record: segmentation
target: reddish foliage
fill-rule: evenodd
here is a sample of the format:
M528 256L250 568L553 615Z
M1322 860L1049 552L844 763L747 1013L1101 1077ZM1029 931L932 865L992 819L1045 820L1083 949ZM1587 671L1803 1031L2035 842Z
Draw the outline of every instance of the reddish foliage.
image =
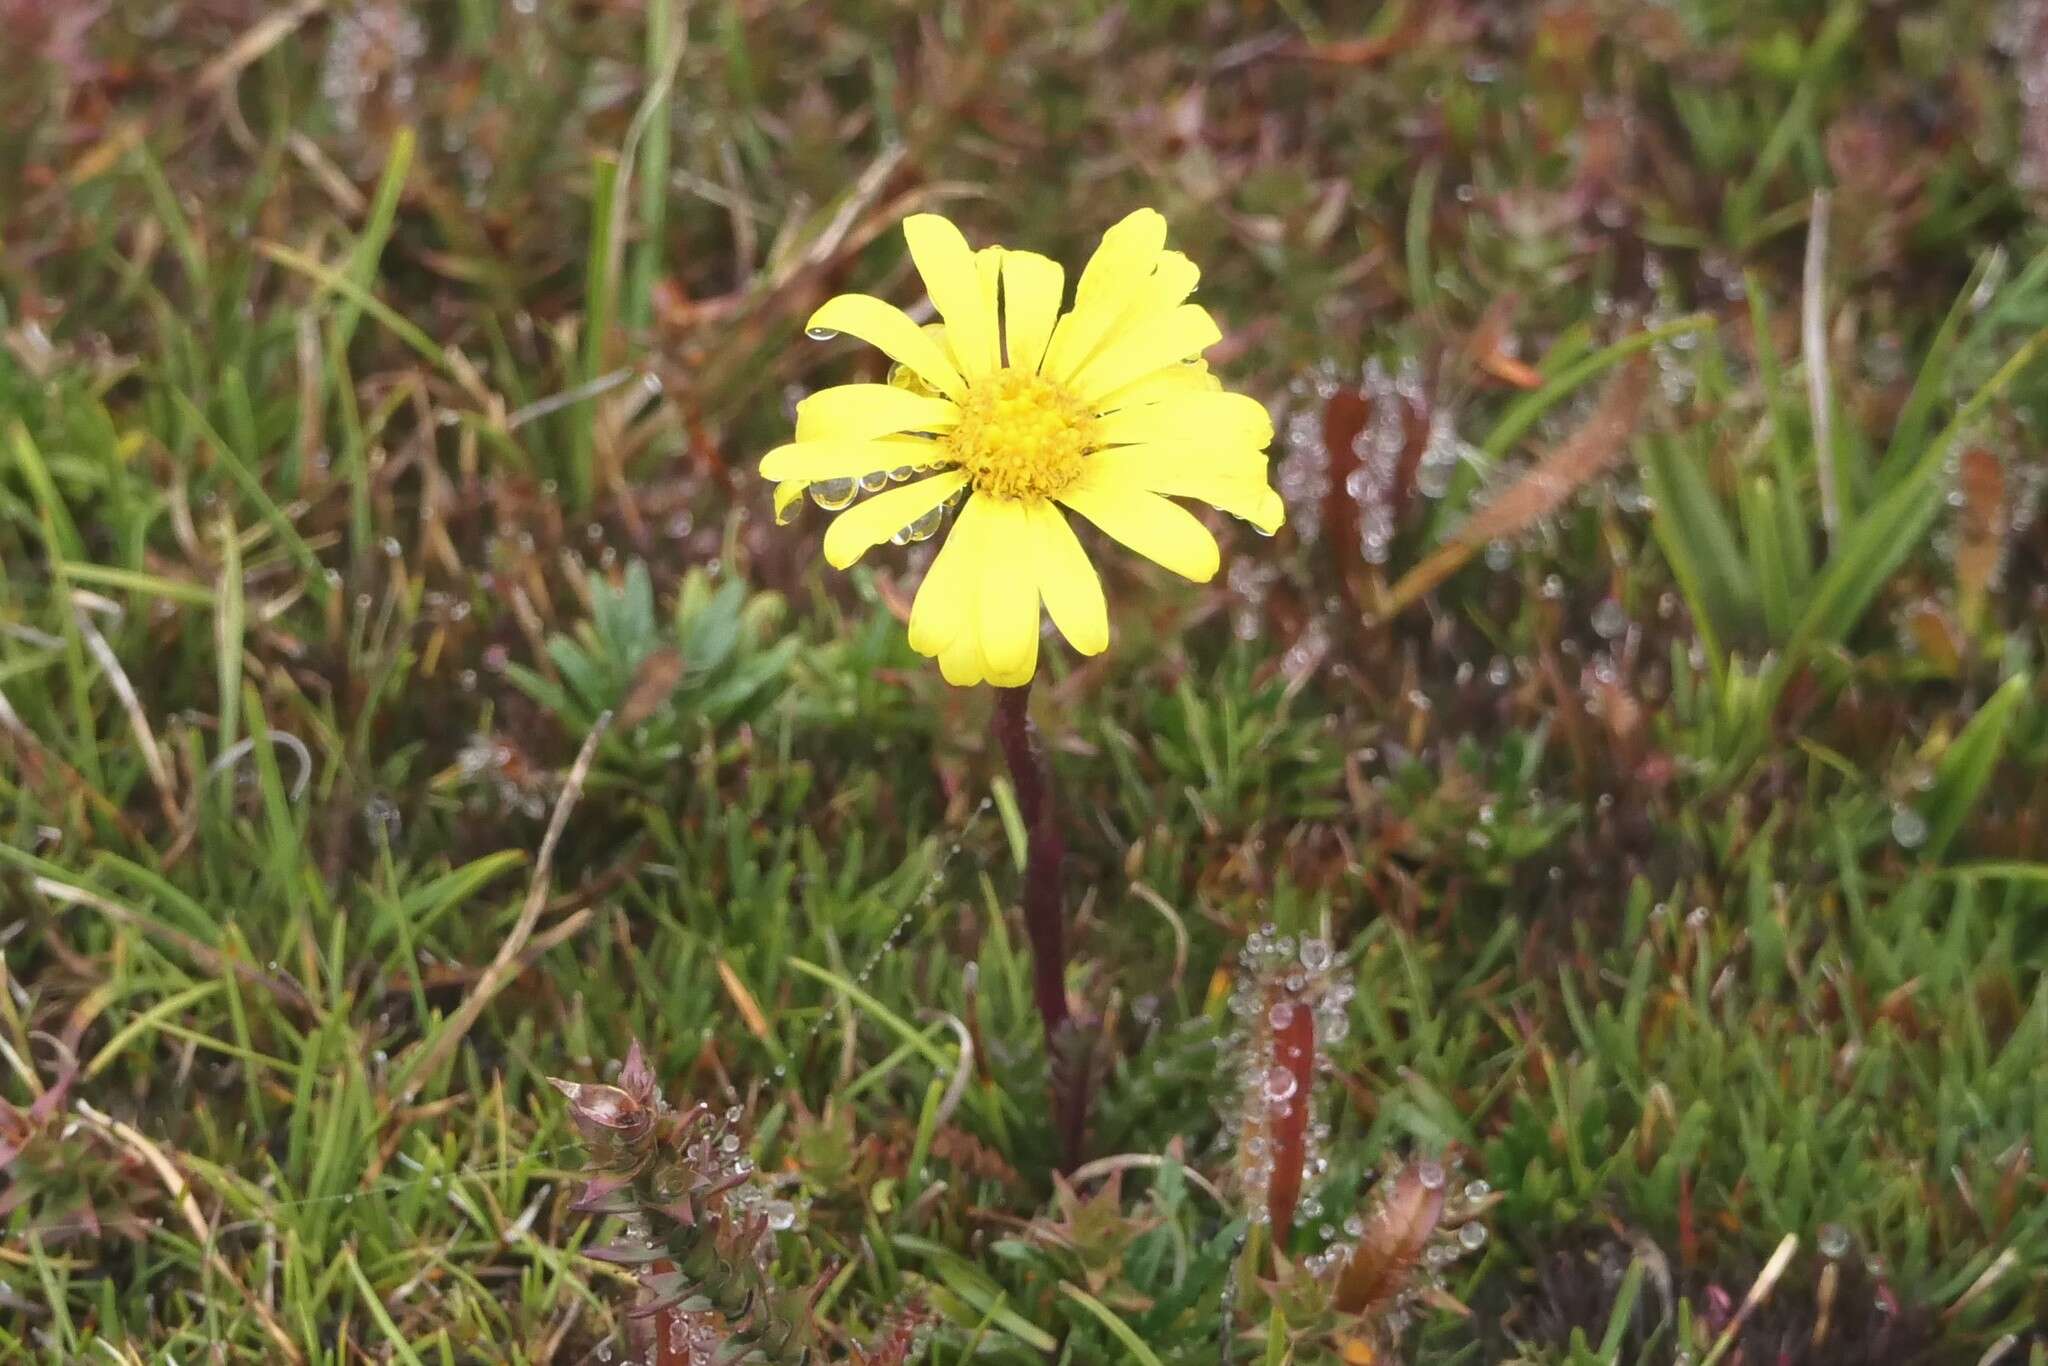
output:
M1369 1224L1339 1276L1335 1304L1343 1313L1364 1314L1400 1294L1413 1267L1420 1261L1441 1220L1446 1199L1444 1174L1438 1166L1434 1182L1424 1180L1423 1171L1435 1164L1410 1165L1392 1178Z
M1360 469L1361 459L1355 445L1371 415L1371 403L1360 389L1345 386L1329 399L1323 411L1322 434L1328 461L1328 485L1324 494L1323 521L1326 537L1341 566L1345 564L1345 548L1359 545L1359 506L1350 491L1352 477Z
M1267 1124L1273 1167L1266 1194L1275 1248L1284 1247L1290 1235L1306 1162L1306 1139L1315 1061L1314 1017L1310 1009L1289 999L1282 986L1276 984L1269 998L1268 1009L1278 1015L1284 1006L1284 1021L1272 1030L1272 1066L1291 1076L1294 1083L1282 1100L1268 1102Z

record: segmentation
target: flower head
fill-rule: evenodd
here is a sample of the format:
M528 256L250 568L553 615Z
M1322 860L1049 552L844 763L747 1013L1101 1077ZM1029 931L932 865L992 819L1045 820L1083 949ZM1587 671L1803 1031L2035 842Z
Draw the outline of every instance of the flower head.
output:
M823 542L828 563L845 569L881 541L918 542L936 536L954 506L954 522L915 599L908 630L912 648L937 659L949 683L1021 686L1036 670L1041 607L1075 650L1092 656L1108 644L1107 606L1100 581L1066 514L1075 512L1111 539L1196 582L1207 581L1218 569L1219 549L1209 530L1173 498L1197 498L1272 533L1285 515L1266 475L1271 418L1257 400L1223 391L1199 357L1221 334L1205 308L1186 302L1199 273L1185 255L1165 249L1166 222L1156 211L1139 210L1112 227L1080 276L1071 309L1062 314L1064 271L1046 256L997 246L974 251L951 221L926 213L906 220L904 236L941 321L922 327L893 305L863 294L829 300L808 321L813 338L852 334L878 347L896 362L888 384L850 384L820 391L799 404L795 440L766 455L760 472L775 481L778 519L804 494L837 515Z

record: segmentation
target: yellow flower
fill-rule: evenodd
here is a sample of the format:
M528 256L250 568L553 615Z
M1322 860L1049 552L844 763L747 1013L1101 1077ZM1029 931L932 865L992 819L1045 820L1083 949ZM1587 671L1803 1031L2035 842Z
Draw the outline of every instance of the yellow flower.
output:
M807 323L814 339L849 333L876 346L897 362L888 384L851 384L819 391L798 405L795 440L767 454L760 472L773 481L779 521L804 493L837 515L823 541L827 561L843 570L878 543L929 540L957 501L954 523L916 596L908 629L912 648L937 659L948 683L1022 686L1036 671L1041 605L1074 650L1092 656L1108 644L1107 608L1101 582L1065 514L1077 513L1112 539L1193 581L1207 581L1218 568L1219 548L1205 525L1170 498L1197 498L1271 533L1285 516L1266 475L1272 422L1258 401L1222 390L1199 356L1221 336L1205 308L1187 302L1199 272L1183 254L1165 249L1166 221L1147 208L1111 227L1077 282L1073 308L1062 316L1064 270L1044 255L997 247L974 251L954 224L934 214L915 215L903 224L910 252L941 322L923 326L878 297L849 293L826 302Z

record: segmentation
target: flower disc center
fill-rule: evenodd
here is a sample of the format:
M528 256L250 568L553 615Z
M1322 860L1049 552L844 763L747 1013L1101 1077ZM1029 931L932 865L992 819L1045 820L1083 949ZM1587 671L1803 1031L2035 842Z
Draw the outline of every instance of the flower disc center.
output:
M972 382L959 404L963 419L941 442L953 461L969 474L975 491L1009 499L1026 500L1056 497L1081 477L1083 459L1093 448L1094 417L1087 407L1065 388L1039 375L1004 368Z

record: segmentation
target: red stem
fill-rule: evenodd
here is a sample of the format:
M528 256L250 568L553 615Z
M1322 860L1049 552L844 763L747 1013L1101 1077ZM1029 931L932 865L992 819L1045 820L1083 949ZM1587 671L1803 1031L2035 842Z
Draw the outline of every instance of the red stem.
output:
M1066 949L1061 885L1066 843L1058 822L1051 771L1028 711L1029 683L1015 688L998 688L993 727L1011 774L1027 836L1027 853L1023 893L1024 920L1032 948L1034 1001L1043 1023L1052 1078L1054 1117L1061 1136L1066 1170L1078 1164L1085 1122L1087 1072L1085 1059L1072 1069L1063 1065L1072 1024L1065 988Z

